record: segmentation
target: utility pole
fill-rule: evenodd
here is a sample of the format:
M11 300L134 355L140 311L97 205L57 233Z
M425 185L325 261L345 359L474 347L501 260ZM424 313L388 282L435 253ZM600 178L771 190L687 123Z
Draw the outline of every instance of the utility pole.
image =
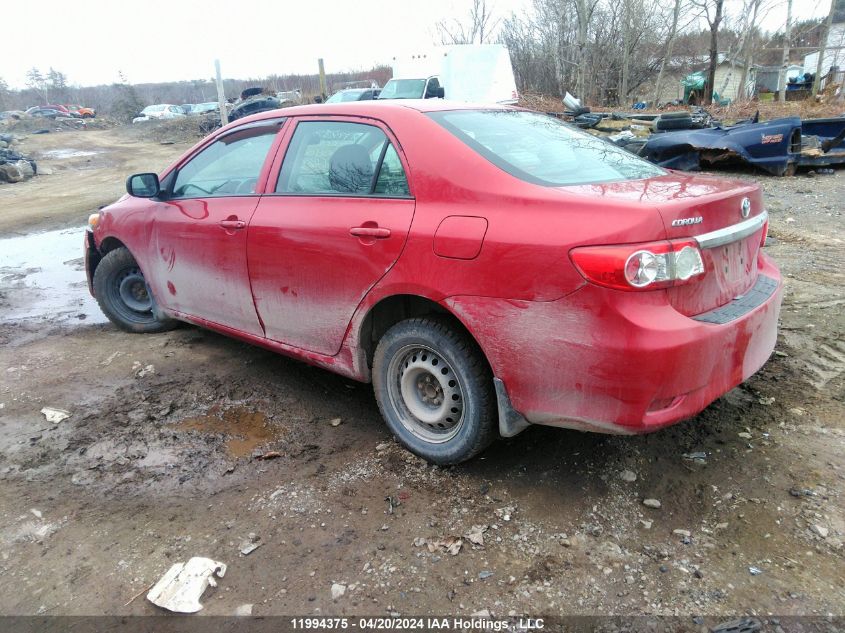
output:
M221 121L221 125L225 126L228 122L228 116L222 79L220 63L219 59L215 59L216 84L217 88L218 102Z
M823 69L823 62L826 51L826 46L835 12L836 0L831 0L831 6L821 34L821 38L818 58L815 76L812 89L812 95L814 98L817 96L820 85L821 74Z
M324 67L324 60L321 58L318 59L319 77L321 98L323 102L327 97L327 92L326 79Z
M783 50L782 63L778 84L779 90L779 102L786 102L787 74L787 70L789 63L789 55L792 21L792 10L793 0L787 0L787 18L785 30L785 37Z

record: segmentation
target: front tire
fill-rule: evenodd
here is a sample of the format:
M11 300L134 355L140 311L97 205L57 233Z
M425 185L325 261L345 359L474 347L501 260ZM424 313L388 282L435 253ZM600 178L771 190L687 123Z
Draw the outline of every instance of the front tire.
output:
M489 445L495 437L497 410L491 371L479 347L470 337L442 318L415 318L400 322L388 330L379 342L374 356L373 375L374 390L380 411L392 432L407 449L432 463L447 465L465 461L476 455Z
M95 296L101 309L111 322L124 331L132 333L157 333L172 329L177 325L177 321L166 318L158 318L155 313L155 302L144 279L143 273L128 249L118 248L109 252L104 256L95 270L93 282Z

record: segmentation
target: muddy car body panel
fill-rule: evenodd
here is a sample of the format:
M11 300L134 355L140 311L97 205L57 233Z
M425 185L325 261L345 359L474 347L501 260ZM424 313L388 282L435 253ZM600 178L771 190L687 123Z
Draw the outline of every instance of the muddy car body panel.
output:
M502 434L511 436L527 422L616 433L648 432L693 415L759 369L774 349L782 284L778 270L761 250L767 224L759 189L747 183L664 171L649 165L650 177L565 185L540 184L510 173L437 118L476 108L433 100L406 102L365 102L294 107L237 120L199 144L159 176L165 190L207 149L240 127L279 121L254 183L238 194L174 200L165 195L149 200L127 196L102 211L86 267L91 276L99 257L122 244L133 253L161 312L365 381L371 380L374 349L387 329L401 319L433 314L452 319L478 343L496 381ZM287 180L297 155L314 147L313 140L299 138L314 122L334 126L332 135L361 125L363 144L384 165L386 151L392 147L390 174L404 173L408 185L374 196L354 192L306 194ZM578 267L580 249L623 251L641 243L670 248L685 244L700 253L702 270L689 279L642 291L615 288ZM495 113L521 112L500 106Z

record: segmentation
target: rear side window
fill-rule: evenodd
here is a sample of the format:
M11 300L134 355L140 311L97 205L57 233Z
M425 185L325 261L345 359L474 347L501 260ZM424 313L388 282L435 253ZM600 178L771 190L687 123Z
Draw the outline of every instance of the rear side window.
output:
M370 195L390 197L408 197L409 191L404 169L396 151L382 130L374 125L333 121L306 121L298 124L286 153L276 186L276 193L304 195Z
M518 111L497 111L457 110L428 113L430 117L488 160L511 175L531 183L548 186L562 186L648 178L665 174L664 170L609 142L590 135L547 115Z

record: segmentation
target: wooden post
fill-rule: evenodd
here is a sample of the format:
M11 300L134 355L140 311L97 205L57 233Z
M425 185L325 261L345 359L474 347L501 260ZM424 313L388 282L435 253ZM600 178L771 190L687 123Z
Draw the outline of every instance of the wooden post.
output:
M819 55L817 63L815 76L812 89L812 95L815 99L819 91L821 75L823 68L823 61L826 51L827 40L829 36L835 10L836 0L831 0L831 6L824 27L822 31L819 51Z
M221 73L220 61L216 58L215 61L216 83L219 109L221 120L221 125L225 126L228 122L228 115L226 107L226 103L223 85Z
M324 67L324 62L322 58L318 58L318 62L319 73L320 91L323 102L327 97L327 92L326 79Z
M778 85L779 89L779 102L786 102L786 92L788 80L787 77L787 70L789 63L789 54L791 33L792 21L792 0L787 0L787 18L785 30L785 36L782 59L782 66L779 75Z

